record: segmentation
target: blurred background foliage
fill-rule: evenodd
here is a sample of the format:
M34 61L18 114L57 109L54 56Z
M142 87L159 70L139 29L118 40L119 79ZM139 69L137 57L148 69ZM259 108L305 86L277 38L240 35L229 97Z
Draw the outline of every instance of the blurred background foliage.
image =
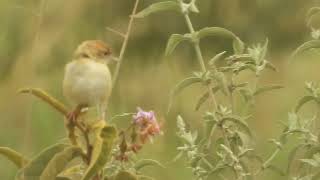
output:
M22 87L39 87L65 102L61 88L64 66L72 57L72 52L81 41L89 39L101 39L106 41L114 47L114 53L118 54L122 41L121 37L105 30L107 26L124 32L128 21L128 16L131 11L134 1L129 0L0 0L0 136L0 145L11 147L29 156L33 156L41 149L65 137L64 125L62 116L43 103L29 96L17 95L16 91ZM192 88L187 90L177 98L172 112L167 116L165 112L168 104L168 94L176 82L194 71L198 70L198 64L194 57L193 49L187 45L181 45L172 57L163 57L166 42L171 33L183 33L188 32L181 16L174 13L165 13L160 15L153 15L145 20L138 19L135 23L118 82L115 88L108 112L109 116L126 112L134 112L137 106L155 110L158 117L163 123L164 135L156 139L153 145L147 145L139 156L157 159L167 165L166 169L149 169L146 173L159 179L192 179L191 174L183 165L183 161L174 163L170 162L177 153L176 148L179 143L175 133L176 129L175 118L179 113L190 123L191 127L201 129L201 112L194 112L195 96L202 89ZM271 45L270 60L279 67L279 73L268 73L263 76L262 83L277 83L285 85L285 89L261 96L257 100L256 106L254 110L255 116L248 122L256 134L257 147L264 156L269 154L273 148L267 142L268 138L276 137L281 129L278 122L287 118L287 112L291 110L298 97L302 97L304 81L313 80L320 81L320 74L318 68L320 64L316 56L288 65L286 58L289 52L311 37L309 30L305 24L305 14L310 7L320 5L317 1L305 0L197 0L201 13L193 15L192 19L197 29L208 26L221 26L231 30L241 37L244 42L254 43L265 40L267 36ZM215 54L224 50L231 51L231 43L222 39L213 38L202 42L205 58L210 58ZM13 179L16 169L4 159L0 157L0 179ZM285 163L287 156L285 151L282 156L274 162L280 166ZM157 0L141 0L140 10ZM129 118L117 122L121 128L128 124ZM282 179L268 172L264 179Z

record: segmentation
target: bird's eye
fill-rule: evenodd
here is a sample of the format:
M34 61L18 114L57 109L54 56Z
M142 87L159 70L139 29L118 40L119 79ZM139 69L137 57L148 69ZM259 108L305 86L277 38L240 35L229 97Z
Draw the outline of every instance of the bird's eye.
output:
M103 53L104 56L108 56L110 53L107 51Z
M89 58L89 55L85 53L84 53L80 55L84 58Z

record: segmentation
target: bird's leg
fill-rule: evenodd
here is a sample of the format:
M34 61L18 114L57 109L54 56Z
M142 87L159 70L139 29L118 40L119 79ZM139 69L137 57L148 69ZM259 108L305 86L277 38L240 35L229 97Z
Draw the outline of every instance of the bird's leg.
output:
M67 120L73 124L76 124L76 122L78 118L81 113L82 108L86 106L82 105L77 105L75 109L73 111L69 112L67 116Z

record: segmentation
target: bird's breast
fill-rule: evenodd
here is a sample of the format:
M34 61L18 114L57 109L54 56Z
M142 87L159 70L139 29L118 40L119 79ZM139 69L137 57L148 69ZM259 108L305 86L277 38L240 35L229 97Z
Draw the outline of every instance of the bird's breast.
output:
M85 104L93 106L100 103L104 103L109 97L111 93L112 88L112 84L111 75L109 69L106 65L89 60L77 60L79 61L74 61L70 63L66 66L65 73L64 84L63 82L65 96L72 101L77 104Z

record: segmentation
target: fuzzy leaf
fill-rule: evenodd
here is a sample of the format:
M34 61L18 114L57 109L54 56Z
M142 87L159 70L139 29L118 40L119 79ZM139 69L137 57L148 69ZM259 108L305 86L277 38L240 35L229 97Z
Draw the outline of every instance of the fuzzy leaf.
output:
M206 102L209 97L209 92L205 92L198 100L198 101L195 108L196 111L199 110L202 105ZM212 87L212 92L215 93L221 88L219 87L214 87L213 89Z
M19 168L25 167L23 166L26 165L29 160L27 160L27 159L23 157L23 155L7 147L0 147L0 154L5 157L13 163Z
M230 38L233 39L233 47L236 54L240 54L243 53L244 49L245 49L244 44L234 33L224 28L218 27L207 27L202 29L197 32L197 37L200 39L205 38L203 37L214 36L226 38Z
M233 42L233 49L235 54L242 54L245 50L245 46L243 42L237 37L236 37Z
M297 154L300 149L305 147L305 145L301 144L292 149L289 153L288 159L287 174L289 174L292 166L293 166L293 163Z
M46 167L50 160L58 153L64 150L68 145L64 144L56 144L44 150L37 156L27 164L24 168L19 171L16 177L17 180L39 180L40 177L43 171Z
M320 11L320 7L313 7L309 9L306 16L307 18L308 19L315 14L319 13Z
M300 99L296 107L295 106L295 111L296 113L300 110L303 105L311 101L315 101L315 102L319 103L319 100L313 96L304 96L304 97Z
M274 90L283 88L283 86L279 85L271 85L269 86L261 87L257 89L254 93L254 96L256 96L265 92L271 91Z
M143 160L139 160L135 165L134 168L137 172L138 171L145 167L150 166L155 166L163 168L165 168L161 163L155 160L151 159L141 159Z
M169 39L166 47L165 54L167 56L169 56L181 42L186 41L191 41L191 38L184 35L178 34L174 34L172 35L171 35Z
M164 11L181 11L180 4L179 6L178 2L171 1L167 1L165 2L161 2L155 3L151 5L143 10L134 15L135 18L143 18L149 16L151 14Z
M202 82L202 79L198 77L191 77L187 78L178 83L172 91L170 95L168 110L168 112L170 111L172 104L173 98L184 89L189 86L193 84Z
M40 180L56 180L56 178L64 169L68 164L71 161L75 158L81 155L82 152L80 148L78 147L70 147L56 154L50 161L42 173L40 177Z
M250 129L245 121L243 121L241 117L233 116L230 116L222 118L221 123L223 124L227 122L231 122L237 125L240 129L246 133L251 137L252 137L252 134Z
M134 175L131 173L127 171L120 171L116 176L114 179L117 180L138 180L138 178Z
M217 61L219 60L225 55L226 51L224 51L220 53L215 55L208 63L210 66L214 66Z
M117 136L117 131L115 127L113 126L106 126L101 129L101 130L97 137L96 136L96 141L94 146L90 164L83 177L82 180L89 180L98 172L104 167L108 160L112 150L114 143L115 140Z
M218 73L215 73L214 77L217 81L221 90L225 95L229 95L230 91L229 93L229 87L228 82L225 76L225 74L221 72L216 72Z
M310 41L309 41L303 44L295 50L293 54L291 56L292 59L299 55L300 54L310 49L315 48L320 48L320 40L312 40Z

